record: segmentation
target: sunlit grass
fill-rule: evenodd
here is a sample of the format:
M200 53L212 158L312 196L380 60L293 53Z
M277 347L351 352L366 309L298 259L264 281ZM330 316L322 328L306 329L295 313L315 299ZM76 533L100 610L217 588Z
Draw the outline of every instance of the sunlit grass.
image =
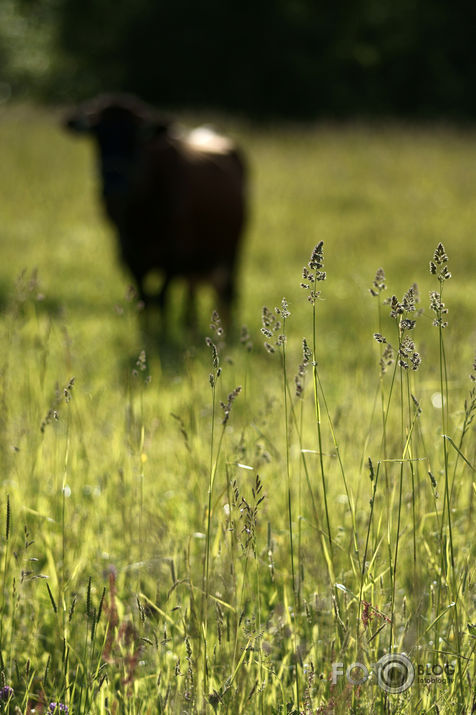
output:
M203 293L198 335L183 335L179 321L182 286L174 287L174 339L162 346L156 334L141 332L142 318L114 256L114 241L97 207L92 148L63 136L55 118L33 109L2 109L0 133L4 154L0 169L1 256L0 459L1 666L6 712L46 711L51 702L66 703L72 713L243 712L434 712L469 712L474 681L474 572L471 548L475 466L473 361L475 349L474 303L476 146L472 133L443 128L336 126L258 128L223 122L246 147L250 162L252 211L241 267L241 298L234 340L209 328L213 296ZM389 649L409 655L417 671L414 685L401 694L386 694L374 681L351 687L344 674L355 661L370 669ZM452 277L443 288L448 324L442 336L429 305L429 291L438 289L428 267L440 240L447 250ZM313 306L302 287L302 270L322 239L327 277ZM423 361L415 372L393 362L384 375L378 365L388 342L397 350L410 335ZM286 326L273 336L275 352L267 354L261 329L263 304ZM401 313L383 301L395 294L398 303L416 281L421 303ZM387 290L374 297L369 292L378 266L385 268ZM332 663L343 663L343 675L332 685ZM431 683L441 667L453 682ZM246 323L251 340L239 343L239 326ZM417 316L414 329L399 321ZM376 343L372 334L381 332L387 343ZM310 351L303 365L302 338Z

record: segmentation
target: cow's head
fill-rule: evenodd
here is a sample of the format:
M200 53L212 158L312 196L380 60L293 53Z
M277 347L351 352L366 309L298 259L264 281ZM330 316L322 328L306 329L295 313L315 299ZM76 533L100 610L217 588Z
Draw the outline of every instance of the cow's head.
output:
M103 95L81 105L65 119L65 127L72 132L92 135L96 141L99 157L99 167L102 179L103 196L111 196L123 194L128 191L131 174L138 154L148 141L167 131L168 123L157 117L153 110L147 105L131 95Z

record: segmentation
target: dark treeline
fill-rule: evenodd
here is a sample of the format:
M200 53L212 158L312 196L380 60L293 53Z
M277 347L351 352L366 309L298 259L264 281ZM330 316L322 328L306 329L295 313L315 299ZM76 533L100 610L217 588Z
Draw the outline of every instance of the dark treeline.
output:
M53 40L55 62L49 62L48 81L43 83L46 92L59 98L75 99L108 89L132 91L157 104L170 107L214 107L256 116L310 116L385 115L474 117L476 113L476 43L473 30L476 26L476 4L459 0L219 0L17 0L9 0L29 13L45 10L43 21L54 25Z

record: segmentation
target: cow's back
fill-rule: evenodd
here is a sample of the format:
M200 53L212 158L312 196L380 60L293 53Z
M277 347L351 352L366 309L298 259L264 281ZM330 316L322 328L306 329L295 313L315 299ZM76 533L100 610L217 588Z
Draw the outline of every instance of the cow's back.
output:
M212 272L217 266L232 266L237 250L244 223L245 189L245 174L244 165L239 153L229 140L224 139L220 148L194 144L181 138L163 137L151 143L145 152L138 167L135 188L131 201L134 205L131 213L136 219L139 213L142 217L141 241L154 244L151 248L157 266L165 267L170 274L196 274ZM150 237L152 226L155 230L155 237Z
M236 254L244 222L245 191L243 166L236 151L231 148L225 153L187 151L185 166L187 180L187 195L189 200L190 222L192 228L191 243L198 248L194 259L200 266L212 263L219 265L232 263Z

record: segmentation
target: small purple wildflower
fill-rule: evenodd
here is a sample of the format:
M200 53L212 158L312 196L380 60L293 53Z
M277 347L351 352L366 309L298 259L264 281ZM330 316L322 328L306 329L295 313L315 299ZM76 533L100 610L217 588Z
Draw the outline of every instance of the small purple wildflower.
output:
M67 705L63 704L64 703L51 702L49 706L49 710L51 714L56 712L61 713L61 712L68 713L69 713L69 709Z
M7 685L6 685L1 688L0 689L0 700L2 701L6 701L10 698L14 696L14 691L12 687Z

